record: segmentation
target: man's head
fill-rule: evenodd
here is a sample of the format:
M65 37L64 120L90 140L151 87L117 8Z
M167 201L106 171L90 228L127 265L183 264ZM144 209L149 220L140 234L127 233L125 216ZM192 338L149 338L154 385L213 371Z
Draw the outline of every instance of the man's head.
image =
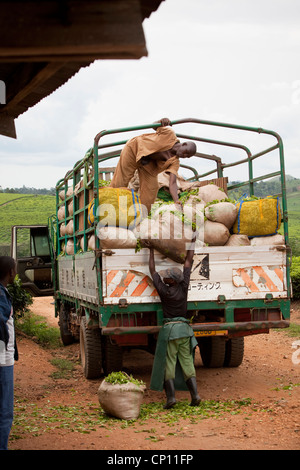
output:
M12 283L16 275L16 264L14 259L9 256L0 256L0 282L4 284L5 286L8 284Z
M176 268L172 268L161 271L159 273L164 283L171 286L172 285L178 284L183 281L183 275L182 271L178 268L174 267Z
M179 143L175 144L176 146L176 156L180 158L188 158L194 155L196 155L195 154L197 150L196 146L194 142L189 141L187 142Z

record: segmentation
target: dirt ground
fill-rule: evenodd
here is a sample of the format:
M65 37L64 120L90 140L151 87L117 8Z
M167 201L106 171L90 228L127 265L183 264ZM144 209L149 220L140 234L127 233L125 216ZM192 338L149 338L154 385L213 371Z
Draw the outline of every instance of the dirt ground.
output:
M300 338L289 337L285 331L274 330L267 334L245 337L245 354L243 364L237 368L206 369L202 365L199 353L196 354L196 366L198 389L202 400L215 400L222 401L251 399L250 405L241 407L238 413L227 411L216 417L210 417L200 420L180 419L171 424L149 419L145 422L136 421L134 425L124 427L124 422L115 419L112 428L100 426L86 434L73 429L71 418L68 426L40 429L44 413L37 412L36 422L39 427L38 432L30 427L26 433L26 413L22 432L16 439L16 431L13 427L9 444L9 450L161 450L300 450L300 444L300 348ZM103 379L95 380L86 380L82 373L79 358L79 343L55 350L44 349L23 335L18 337L19 360L15 366L15 396L18 403L25 403L40 410L62 405L69 406L86 405L87 413L92 404L98 405L97 390ZM153 356L143 351L133 351L125 354L124 363L125 370L137 378L142 380L149 386ZM50 375L57 369L49 361L58 355L75 362L76 366L71 378L65 379L54 378ZM32 311L46 318L51 326L57 326L51 298L35 299ZM144 403L164 402L164 393L151 391L147 388L144 395ZM300 302L292 304L291 321L300 325ZM187 392L177 392L178 401L190 398ZM161 414L167 412L161 406ZM20 426L19 422L13 426Z

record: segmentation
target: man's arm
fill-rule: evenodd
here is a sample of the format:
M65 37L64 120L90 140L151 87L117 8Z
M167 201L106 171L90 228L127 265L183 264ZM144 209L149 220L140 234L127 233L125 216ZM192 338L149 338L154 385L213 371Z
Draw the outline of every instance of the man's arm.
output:
M178 195L177 178L175 174L174 173L170 173L169 184L169 191L175 203L181 206L179 207L183 207L182 206L179 200Z
M193 258L194 254L195 246L196 235L195 234L191 242L191 244L189 250L187 250L187 253L184 264L184 268L191 268L193 263Z
M156 272L155 269L154 252L153 248L150 248L149 263L149 268L152 279L154 274Z

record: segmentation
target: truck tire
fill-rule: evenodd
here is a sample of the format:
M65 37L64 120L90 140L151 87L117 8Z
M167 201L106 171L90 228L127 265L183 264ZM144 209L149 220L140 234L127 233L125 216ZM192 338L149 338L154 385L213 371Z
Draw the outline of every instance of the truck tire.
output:
M117 372L122 370L123 364L123 352L121 348L117 345L112 343L110 337L102 337L103 345L103 366L104 374L107 375L113 372Z
M75 342L75 338L74 337L69 329L68 322L68 317L69 311L67 306L63 303L62 303L59 310L59 321L60 335L64 346L70 345L71 344Z
M84 374L87 379L92 379L99 378L101 374L102 368L102 356L101 337L101 333L100 329L91 329L87 328L86 321L86 317L82 317L80 327L80 352L81 362Z
M225 358L224 365L226 367L237 367L242 363L244 355L244 337L239 337L237 338L232 338L227 341L226 344Z
M225 359L225 355L226 345L225 338L221 337L207 337L201 338L197 338L198 343L202 360L204 367L210 368L214 368L223 367Z

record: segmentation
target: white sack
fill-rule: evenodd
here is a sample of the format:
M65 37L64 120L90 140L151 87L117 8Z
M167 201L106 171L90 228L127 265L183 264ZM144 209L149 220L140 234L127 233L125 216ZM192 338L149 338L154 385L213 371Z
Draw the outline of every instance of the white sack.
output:
M138 418L145 388L144 386L140 386L133 383L119 384L111 384L103 380L98 389L98 397L100 405L107 414L121 419L130 420Z
M57 214L58 220L63 220L65 217L65 206L63 205L60 207L59 208Z
M210 220L214 222L218 222L224 224L229 230L233 225L237 216L237 207L233 204L229 202L221 202L209 205L205 209L205 216Z
M69 235L73 235L74 229L74 227L73 220L71 220L67 223L66 228L66 233Z
M255 237L251 239L251 246L255 246L272 245L285 245L285 240L283 235L277 234L276 235L263 237Z
M106 249L136 248L137 240L133 232L124 228L118 227L109 226L107 227L102 227L97 230L97 235L100 241L101 248Z
M221 201L228 198L225 192L217 186L213 184L207 184L207 185L199 187L198 196L198 197L203 200L206 204L215 200Z
M71 216L73 215L73 201L72 201L68 203L68 215Z
M209 220L206 220L204 224L204 242L206 243L210 246L223 246L228 240L230 236L229 230L226 226L222 224L217 222L213 222Z
M226 246L248 246L250 245L250 241L247 235L232 234L225 245Z
M66 232L66 227L65 223L61 223L60 228L60 236L65 236Z

